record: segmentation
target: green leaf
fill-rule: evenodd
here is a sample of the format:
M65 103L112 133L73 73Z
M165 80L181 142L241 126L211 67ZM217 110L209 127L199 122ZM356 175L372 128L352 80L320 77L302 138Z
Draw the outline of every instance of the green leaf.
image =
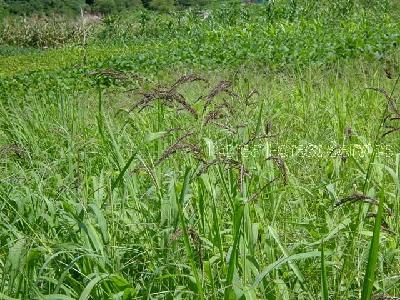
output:
M208 138L204 138L204 140L207 146L208 151L208 155L210 159L214 159L216 158L215 151L215 146L212 140Z
M255 133L256 135L259 134L262 123L262 116L264 108L264 101L262 98L260 102L259 114L258 115L256 128Z
M364 278L363 287L361 296L361 300L367 300L371 299L373 287L375 276L376 267L379 253L379 247L381 227L384 203L384 190L382 189L380 194L380 198L377 216L376 214L374 229L371 244L369 250L368 260L367 267Z
M43 299L46 300L73 300L75 299L71 297L66 295L58 294L49 294L51 295L47 295L43 296Z
M280 241L280 240L277 233L276 232L271 226L269 226L269 230L272 237L273 237L275 241L278 245L285 257L289 257L289 253ZM296 275L300 282L304 282L304 277L296 264L290 260L288 260L288 263L291 268Z
M284 257L267 266L256 278L252 286L253 289L255 289L263 279L266 276L272 271L278 268L282 265L290 261L292 262L298 260L303 260L311 258L319 257L321 256L321 252L317 251L313 251L311 252L301 253L292 255L287 257Z
M342 230L348 227L351 222L350 218L346 218L340 223L323 238L317 241L310 243L307 244L308 247L319 245L323 243L325 241L329 240L333 238Z
M23 252L25 248L25 240L24 238L20 238L13 244L9 251L8 261L9 261L11 269L9 270L12 272L18 272L22 257L23 257Z
M110 281L116 286L123 289L129 287L130 285L130 284L124 277L117 275L111 275L110 277Z
M188 254L193 275L194 275L199 299L204 299L203 289L201 279L200 281L200 276L198 272L192 248L190 243L188 231L186 224L185 215L184 217L183 207L184 199L189 190L190 168L186 168L183 185L179 199L180 200L176 199L177 203L182 232L183 232L184 242L187 254Z
M321 259L321 276L322 294L322 299L325 300L329 300L328 282L327 278L327 274L325 262L324 247L324 243L322 243L321 252L321 256L320 261Z
M102 240L97 231L94 227L90 222L86 222L85 225L87 231L86 231L90 241L95 250L99 252L103 255L104 253L104 249Z
M10 297L0 292L0 300L18 300L18 299Z
M107 223L102 211L101 210L96 204L93 203L89 205L96 217L97 223L99 225L100 229L104 242L104 243L108 243L109 239L108 229L107 227Z
M133 288L127 288L126 290L125 288L122 298L122 300L129 300L133 299L136 295L136 290Z
M166 132L164 131L160 131L162 132L155 132L146 134L145 138L144 136L144 141L148 143L152 141L157 140L163 137L164 135L165 137Z
M111 187L112 192L122 180L125 173L129 167L136 156L137 154L137 152L136 152L132 154L132 155L127 162L116 179L116 180L112 182Z
M90 281L85 288L82 293L79 299L80 300L85 300L89 299L91 293L96 284L109 277L109 274L102 274L98 276L97 276Z

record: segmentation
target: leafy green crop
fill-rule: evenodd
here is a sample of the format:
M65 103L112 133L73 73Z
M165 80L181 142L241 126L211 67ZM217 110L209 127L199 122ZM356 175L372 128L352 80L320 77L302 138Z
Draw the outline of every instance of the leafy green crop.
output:
M177 12L167 15L141 11L125 17L112 16L104 18L101 22L69 21L36 20L32 22L17 22L4 25L0 37L3 43L16 46L47 47L74 45L74 50L57 49L26 55L36 63L22 63L26 59L17 53L15 59L22 60L21 64L13 64L25 70L41 70L42 60L56 55L70 63L59 62L56 58L53 62L44 62L45 65L71 67L76 64L84 64L92 68L99 66L106 68L127 69L138 71L156 71L178 65L198 68L237 67L245 65L279 68L286 66L303 66L313 64L329 64L341 59L360 57L381 58L400 44L400 24L398 16L391 11L391 6L382 2L373 6L364 6L355 0L351 6L340 6L338 2L331 3L307 2L299 1L293 8L290 0L264 5L245 5L235 4L218 7L211 11L209 17L203 20L194 10ZM1 73L9 72L9 66L14 58L11 53L0 67ZM117 56L114 50L118 50Z

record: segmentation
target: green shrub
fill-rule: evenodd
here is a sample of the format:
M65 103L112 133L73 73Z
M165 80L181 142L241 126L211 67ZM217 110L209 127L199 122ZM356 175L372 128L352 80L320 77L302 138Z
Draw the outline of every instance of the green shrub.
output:
M116 6L117 7L114 0L97 0L94 6L94 10L103 14L107 14L111 13L116 10Z
M0 22L7 16L9 12L8 11L4 1L2 0L0 0Z
M33 14L50 15L56 14L69 15L69 16L78 14L85 3L84 0L71 0L67 1L57 0L22 0L18 1L10 0L3 0L4 5L0 5L6 8L11 14L18 15L29 15Z
M151 1L150 2L150 8L160 11L164 12L168 12L173 10L174 8L174 0L153 0Z

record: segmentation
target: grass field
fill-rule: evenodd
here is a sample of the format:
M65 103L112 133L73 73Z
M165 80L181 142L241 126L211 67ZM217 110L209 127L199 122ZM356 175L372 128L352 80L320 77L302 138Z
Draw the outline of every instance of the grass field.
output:
M227 15L237 19L226 25L222 16L206 22L175 15L151 15L146 28L157 28L158 35L135 27L131 33L124 24L114 30L125 34L101 39L101 28L95 28L87 44L70 42L45 50L33 45L13 44L1 47L0 75L0 299L360 299L397 299L400 295L400 171L399 52L398 15L388 8L364 8L357 1L349 12L344 11L346 0L335 17L322 8L292 7L291 1L283 2L272 17L255 6L239 6ZM267 31L258 27L262 20L270 23ZM329 18L336 18L343 27L338 28ZM396 0L379 4L396 5ZM239 31L244 26L251 32ZM159 19L166 23L151 23ZM194 36L203 32L201 39Z

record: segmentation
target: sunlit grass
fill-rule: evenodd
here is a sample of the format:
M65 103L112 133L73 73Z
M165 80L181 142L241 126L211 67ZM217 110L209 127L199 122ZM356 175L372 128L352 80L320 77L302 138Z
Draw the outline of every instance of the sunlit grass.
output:
M358 299L361 295L368 258L377 260L366 279L375 277L373 294L398 295L398 266L399 172L400 150L396 133L386 136L379 147L373 162L365 201L343 201L362 192L378 126L386 104L386 97L366 87L379 87L390 91L395 81L387 78L382 63L353 61L335 65L325 69L313 68L260 75L249 70L200 73L208 82L185 83L177 89L196 112L197 118L180 102L170 105L161 99L168 88L158 89L159 96L146 105L130 110L143 96L135 92L121 92L128 87L88 86L86 91L70 89L28 90L23 98L18 90L4 91L0 104L0 220L0 292L12 298L40 298L50 294L46 299L129 298L238 298L287 299L292 298L319 299L322 290L323 299ZM167 88L179 79L180 74L165 71L157 78ZM380 199L377 221L374 230L374 218L359 215L359 207L374 213L377 206L370 199ZM155 94L153 78L142 86L147 94ZM222 90L219 80L229 80L233 87ZM210 99L215 86L220 86L221 93ZM219 119L211 113L217 110L225 115ZM378 191L384 186L384 204ZM194 132L182 139L188 129ZM380 216L384 225L380 230Z

